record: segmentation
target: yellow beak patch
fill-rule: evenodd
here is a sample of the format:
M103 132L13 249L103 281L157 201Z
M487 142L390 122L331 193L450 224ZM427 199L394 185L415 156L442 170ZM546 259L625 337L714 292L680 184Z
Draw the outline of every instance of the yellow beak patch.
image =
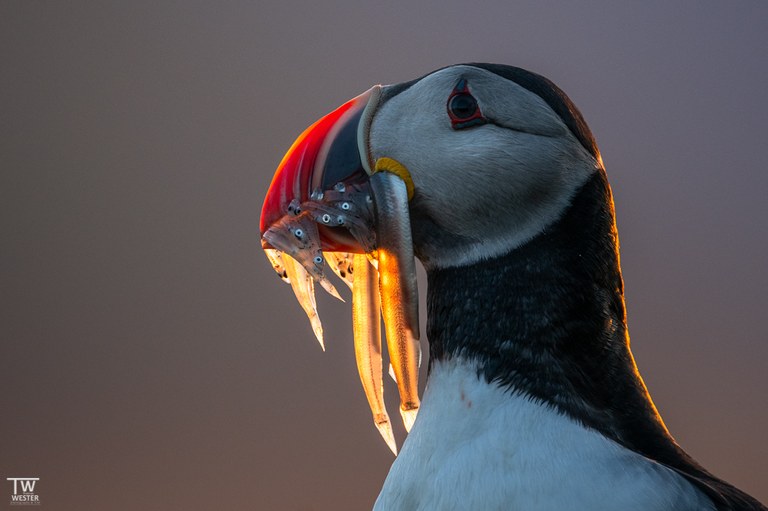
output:
M373 172L389 172L395 174L403 180L406 186L408 200L410 201L414 194L414 186L411 175L406 167L396 160L388 157L382 157L377 160Z

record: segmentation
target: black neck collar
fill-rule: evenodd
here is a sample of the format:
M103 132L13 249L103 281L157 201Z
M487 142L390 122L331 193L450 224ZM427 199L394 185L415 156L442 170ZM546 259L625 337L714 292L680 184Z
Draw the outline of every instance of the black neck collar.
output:
M430 345L430 362L461 358L479 363L478 376L511 392L522 393L547 405L628 448L674 469L696 484L712 498L718 509L766 509L750 497L704 470L677 445L664 426L641 379L630 351L612 198L605 174L599 171L584 185L560 219L529 242L503 256L462 267L428 270L428 315L427 334Z
M486 379L553 404L575 400L590 403L614 386L613 380L632 375L628 349L622 279L619 266L616 233L610 192L603 174L597 174L583 186L562 218L529 242L503 256L464 267L431 270L428 274L428 335L432 360L442 360L458 356L478 360ZM571 410L580 419L577 410Z
M480 376L514 392L524 393L549 405L605 435L642 453L649 454L661 445L670 452L661 457L672 456L676 447L655 410L636 369L629 347L624 300L612 199L605 175L601 172L594 175L575 196L570 206L559 220L526 244L501 257L462 267L428 271L428 317L427 334L430 344L430 363L459 357L478 362Z

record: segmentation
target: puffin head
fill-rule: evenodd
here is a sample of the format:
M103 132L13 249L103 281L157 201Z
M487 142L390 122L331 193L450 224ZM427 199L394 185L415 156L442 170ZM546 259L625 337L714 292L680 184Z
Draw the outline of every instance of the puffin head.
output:
M379 305L384 319L390 356L401 396L401 411L408 428L418 408L417 373L419 363L417 302L414 256L428 269L465 266L508 253L544 231L562 215L579 189L596 173L604 171L595 141L577 109L562 91L546 78L516 67L488 64L464 64L447 67L410 82L371 88L311 125L294 143L279 166L266 197L261 216L262 244L277 273L291 284L322 344L322 332L315 305L312 285L317 282L334 295L339 296L325 274L327 265L353 288L355 315L355 343L361 377L377 425L387 440L388 420L381 399L381 367L380 339L377 334Z
M579 113L565 95L553 84L544 78L513 67L476 64L447 67L408 84L385 87L370 128L369 149L371 161L386 157L400 162L410 172L414 191L410 206L415 253L426 267L461 266L503 254L524 243L555 221L568 205L573 194L601 165L596 146Z

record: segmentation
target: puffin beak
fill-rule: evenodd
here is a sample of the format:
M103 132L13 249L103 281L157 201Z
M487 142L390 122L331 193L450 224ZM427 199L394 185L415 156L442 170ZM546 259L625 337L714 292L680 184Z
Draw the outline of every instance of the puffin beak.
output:
M418 296L408 202L413 193L413 184L407 168L388 157L372 162L369 148L370 125L379 105L381 86L375 86L317 121L301 134L288 151L278 167L264 202L260 224L262 246L278 275L292 286L295 295L308 316L318 341L324 349L323 333L314 295L314 284L318 283L333 296L342 299L325 274L325 263L353 290L353 328L356 359L361 380L376 426L390 448L396 453L394 436L383 398L380 318L384 318L388 352L400 394L400 410L406 429L410 430L419 407L418 386L419 348Z

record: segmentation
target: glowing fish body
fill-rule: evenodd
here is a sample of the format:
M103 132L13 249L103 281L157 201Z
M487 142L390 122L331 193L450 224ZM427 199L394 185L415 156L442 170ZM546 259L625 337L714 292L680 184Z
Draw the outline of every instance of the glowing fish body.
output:
M309 318L313 331L323 351L325 350L322 325L317 310L314 288L314 281L310 274L306 271L302 265L289 256L285 256L283 259L287 275L295 295L300 304Z
M383 397L382 362L380 317L379 278L378 273L368 261L365 255L355 254L354 259L353 316L353 330L356 361L363 388L373 415L374 423L387 444L395 455L397 451L394 435Z
M380 172L373 175L371 181L375 196L378 231L378 254L382 312L384 318L388 348L401 397L400 409L406 430L410 431L420 404L418 393L418 371L420 355L418 309L418 293L416 285L416 272L408 210L406 185L399 177L387 172Z

